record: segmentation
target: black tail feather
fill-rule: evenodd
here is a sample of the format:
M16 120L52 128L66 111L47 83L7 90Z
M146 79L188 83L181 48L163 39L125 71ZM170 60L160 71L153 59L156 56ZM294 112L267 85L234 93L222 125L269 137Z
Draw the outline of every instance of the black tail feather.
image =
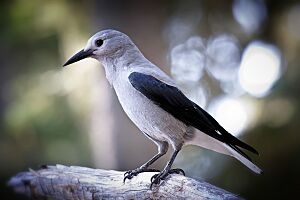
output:
M249 151L255 154L259 155L258 151L249 145L243 142L235 137L229 133L221 126L220 125L220 129L219 131L223 134L230 138L231 142L232 143L236 146L240 147Z
M229 144L229 146L243 156L250 161L252 161L252 159L244 152L238 147L231 144Z
M224 142L230 146L229 144L232 144L232 146L238 146L251 152L255 154L259 155L258 151L249 145L241 141L226 131L213 117L200 107L199 106L195 104L195 106L200 112L206 116L210 123L214 126L216 130L220 132L223 137L221 137L220 141Z

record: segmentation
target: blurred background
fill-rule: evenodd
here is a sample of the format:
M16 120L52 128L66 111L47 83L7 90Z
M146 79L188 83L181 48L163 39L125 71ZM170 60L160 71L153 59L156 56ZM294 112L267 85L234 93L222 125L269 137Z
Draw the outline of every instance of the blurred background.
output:
M9 178L19 172L30 168L37 169L42 164L51 164L78 165L98 168L122 170L135 169L156 153L156 146L139 132L123 112L112 89L107 83L102 66L90 58L65 68L61 66L67 59L84 46L89 37L99 30L110 28L119 30L129 35L148 59L155 63L174 78L185 94L211 113L227 130L253 146L260 152L260 157L252 156L253 160L265 171L264 175L257 176L233 158L193 146L185 147L176 158L175 167L183 168L188 176L206 181L249 199L291 199L300 193L300 137L299 133L300 77L300 2L296 0L221 0L165 0L161 1L83 0L29 0L2 0L0 4L0 122L0 191L2 199L27 199L14 193L5 185ZM170 153L153 166L161 169L169 157Z

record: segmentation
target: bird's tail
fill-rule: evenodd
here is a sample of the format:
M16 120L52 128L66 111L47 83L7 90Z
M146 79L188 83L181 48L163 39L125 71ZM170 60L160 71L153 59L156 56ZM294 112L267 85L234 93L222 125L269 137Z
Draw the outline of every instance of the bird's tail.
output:
M189 144L199 146L224 154L229 155L237 159L238 160L254 172L258 174L262 174L262 170L247 158L228 145L213 138L205 134L198 130L196 130L195 137L191 140L185 143L189 146Z

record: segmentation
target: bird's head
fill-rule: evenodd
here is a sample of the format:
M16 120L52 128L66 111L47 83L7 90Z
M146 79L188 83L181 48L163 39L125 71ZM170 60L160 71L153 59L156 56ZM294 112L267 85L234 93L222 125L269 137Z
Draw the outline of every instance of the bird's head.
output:
M115 30L105 30L97 33L90 38L84 48L69 59L63 66L65 66L71 64L88 57L94 58L100 61L101 61L106 58L110 58L115 59L119 57L124 54L125 50L134 46L132 42L128 36L123 33L120 32Z

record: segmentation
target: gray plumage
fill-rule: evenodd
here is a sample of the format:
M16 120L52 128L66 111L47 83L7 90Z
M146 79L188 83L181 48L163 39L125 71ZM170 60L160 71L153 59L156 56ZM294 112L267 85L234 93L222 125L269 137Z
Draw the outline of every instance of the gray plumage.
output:
M175 82L166 74L156 66L147 60L128 36L118 31L112 30L105 30L97 33L89 39L85 48L70 59L65 65L67 65L87 57L91 57L96 59L104 66L107 80L112 85L125 112L128 116L139 129L158 146L158 154L138 169L128 171L125 175L125 179L130 178L146 170L153 162L166 153L169 143L175 151L172 157L165 169L159 174L153 177L152 184L158 184L164 177L173 172L178 173L183 170L172 171L170 168L178 152L184 145L191 144L200 146L235 157L257 174L262 172L240 148L246 149L252 152L257 153L252 147L239 140L230 134L222 127L207 113L194 103L187 99L177 87Z

